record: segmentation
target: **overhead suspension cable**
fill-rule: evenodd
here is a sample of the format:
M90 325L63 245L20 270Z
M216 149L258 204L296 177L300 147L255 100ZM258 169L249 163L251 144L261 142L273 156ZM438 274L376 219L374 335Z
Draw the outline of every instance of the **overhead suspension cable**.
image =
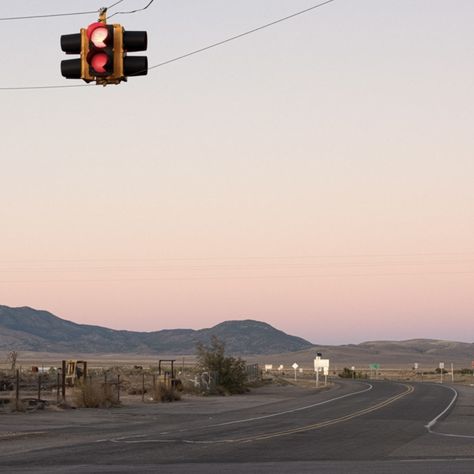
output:
M23 16L7 17L0 17L0 21L18 21L22 20L43 19L50 18L71 16L86 15L97 14L100 10L94 10L90 11L70 12L59 13L43 14ZM125 0L120 0L107 7L108 10L123 2Z
M313 6L286 16L268 23L220 41L203 47L164 61L148 68L148 70L152 70L189 57L206 51L257 32L270 27L304 14L334 2L337 0L327 0ZM78 85L60 85L38 86L0 87L0 91L13 90L26 90L49 89L55 89L75 87L92 87L95 85L83 84ZM154 0L151 1L144 9L148 8Z

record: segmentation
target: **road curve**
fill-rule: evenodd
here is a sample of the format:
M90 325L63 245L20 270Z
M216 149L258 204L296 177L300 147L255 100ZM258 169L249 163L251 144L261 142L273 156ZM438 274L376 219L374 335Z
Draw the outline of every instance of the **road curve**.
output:
M8 468L9 472L35 470L45 465L45 472L53 472L65 466L72 472L125 472L133 465L137 472L150 472L160 464L162 472L243 472L307 472L323 466L326 472L434 472L446 462L457 462L455 472L474 472L474 443L472 439L444 439L428 432L427 426L440 415L448 417L447 407L454 404L452 391L446 387L432 384L418 384L377 381L367 383L339 381L337 389L323 392L295 390L283 399L239 408L229 402L229 409L203 413L192 403L177 404L166 413L166 406L159 406L159 415L155 415L152 405L144 416L125 410L112 416L97 411L97 417L82 425L41 427L43 436L34 437L20 445L21 440L9 440L11 449L7 452L0 449L0 468ZM431 462L437 465L425 471Z

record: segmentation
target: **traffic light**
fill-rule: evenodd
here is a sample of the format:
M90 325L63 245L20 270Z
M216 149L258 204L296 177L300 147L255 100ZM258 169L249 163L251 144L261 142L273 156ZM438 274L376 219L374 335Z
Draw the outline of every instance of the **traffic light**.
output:
M145 51L147 47L147 31L125 31L121 25L117 24L110 25L106 24L105 12L102 12L98 22L90 24L87 28L82 28L80 33L61 36L61 49L67 54L80 54L80 59L62 60L61 65L61 74L68 79L82 79L87 83L95 81L100 85L118 84L122 81L126 81L128 76L135 76L146 75L148 71L148 61L146 56L128 56L129 52Z
M114 75L114 59L116 47L120 44L115 45L115 29L120 34L118 30L122 28L118 25L108 25L102 22L97 22L89 25L85 32L86 40L83 46L83 55L87 64L85 74L93 78L106 78ZM120 52L120 48L117 48L117 52Z

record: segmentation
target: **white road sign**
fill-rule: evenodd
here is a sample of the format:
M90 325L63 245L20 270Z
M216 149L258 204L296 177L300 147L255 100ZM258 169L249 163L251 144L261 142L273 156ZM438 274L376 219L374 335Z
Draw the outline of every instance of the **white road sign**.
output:
M295 362L292 366L292 367L294 370L298 369L299 365Z
M329 369L329 359L323 359L318 358L314 359L314 369L316 372L319 371L324 370L325 368Z

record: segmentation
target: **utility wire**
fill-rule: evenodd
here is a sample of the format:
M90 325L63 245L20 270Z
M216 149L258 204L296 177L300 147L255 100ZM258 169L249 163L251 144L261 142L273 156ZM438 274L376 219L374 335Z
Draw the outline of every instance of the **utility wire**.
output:
M423 272L396 272L374 273L337 273L305 274L285 275L281 274L249 275L207 275L195 276L155 277L130 278L130 277L99 278L69 279L65 278L57 279L48 279L42 280L38 279L24 280L0 280L1 284L29 284L33 283L38 284L61 283L98 283L127 282L176 281L209 280L250 280L303 279L313 280L331 278L365 278L404 277L466 275L474 275L474 271L427 271Z
M71 12L35 15L24 16L8 17L0 17L0 21L16 21L23 20L40 19L60 17L70 16L85 15L96 14L101 10L94 10L92 11ZM144 10L148 8L155 0L151 0L144 8L138 9L132 11L126 12L117 12L111 15L109 18L115 15L120 14L130 14ZM126 0L119 0L114 3L106 8L109 10L113 8Z
M75 12L61 13L52 14L34 15L27 16L7 17L0 17L0 21L12 21L21 20L40 19L58 17L73 16L82 15L97 14L98 10L92 11Z
M106 8L109 10L116 6L117 5L123 2L124 1L126 0L118 0L118 1Z
M97 14L100 10L94 10L92 11L73 12L59 13L48 14L36 15L23 16L11 17L0 17L0 21L14 21L36 19L40 19L60 17L71 16L84 15ZM108 10L123 2L125 0L120 0L107 7Z
M326 1L287 16L250 30L244 32L212 44L165 61L148 68L150 70L172 63L203 52L222 45L235 40L270 27L293 18L299 16L326 5L335 1L336 0L326 0Z
M118 12L114 13L107 18L109 19L115 16L115 15L126 14L131 14L146 10L148 8L149 8L154 1L155 0L150 0L148 4L144 7L142 8L129 11L122 12Z
M233 36L223 40L184 54L149 67L148 70L152 70L189 57L206 51L259 31L304 14L331 3L337 0L327 0L313 6L276 20L258 27ZM0 90L25 90L48 89L55 89L73 87L90 87L94 85L83 84L81 85L68 86L66 85L35 86L13 87L0 87ZM151 0L148 5L143 8L144 9L148 8L154 0ZM145 71L140 71L134 75L137 75Z

